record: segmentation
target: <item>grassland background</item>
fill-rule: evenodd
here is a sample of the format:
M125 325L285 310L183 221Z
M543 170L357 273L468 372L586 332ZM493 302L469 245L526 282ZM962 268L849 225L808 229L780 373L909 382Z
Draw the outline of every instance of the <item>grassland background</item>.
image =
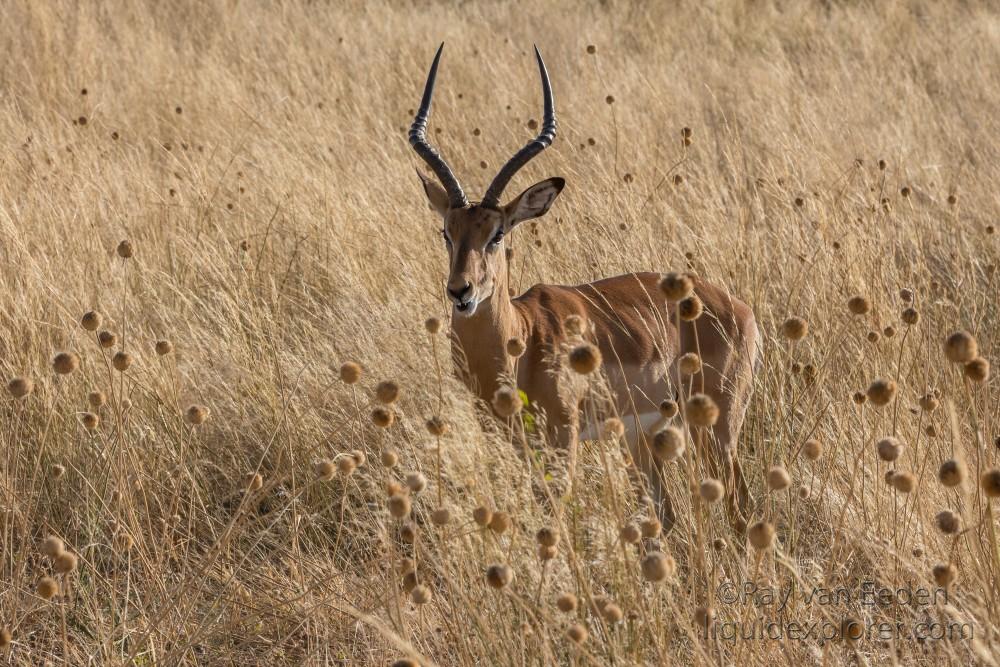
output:
M716 662L991 662L1000 605L992 520L972 478L962 492L946 491L934 479L939 462L957 453L975 470L997 464L998 385L968 386L940 356L945 334L966 327L989 358L998 344L998 219L1000 168L1000 16L991 2L906 2L789 2L287 3L4 2L0 50L0 376L33 378L32 396L0 401L0 621L15 637L3 659L16 664L384 664L405 654L442 664ZM500 434L481 428L467 391L447 373L438 379L425 317L447 315L439 223L427 209L405 136L434 47L446 41L431 134L469 190L477 194L530 133L541 103L530 45L539 44L551 72L560 124L557 142L514 180L509 195L548 175L564 176L569 184L547 218L513 235L512 285L586 281L631 270L695 269L753 306L765 337L765 357L740 449L759 507L778 527L779 547L757 564L718 514L708 535L729 541L708 572L690 573L691 514L684 499L679 527L662 542L679 560L683 575L661 588L641 583L634 553L615 546L618 529L638 511L614 445L596 442L585 448L582 490L559 520L564 549L543 575L532 544L536 528L557 522L535 499L522 462ZM924 614L973 623L976 640L928 642L700 642L690 616L724 577L782 584L874 580L891 586L930 585L930 566L952 558L961 573L945 608L801 609L795 619L890 618L912 623ZM382 446L400 451L400 471L423 470L431 484L416 500L419 559L435 591L433 603L414 611L387 564L405 549L384 507ZM898 465L918 475L917 491L902 498L885 485L871 443L894 428L888 415L850 400L880 374L899 382L898 431L909 444ZM38 552L38 540L54 532L81 557L66 599L40 601L33 587L50 566ZM570 619L552 606L562 591L612 596L628 615L612 628L583 606L577 616L592 636L578 649L564 637ZM94 308L136 361L127 374L116 373L78 318ZM380 433L367 421L373 383L390 377L404 388L394 429ZM318 484L312 464L360 447L370 460L350 477ZM469 527L471 509L480 503L511 512L516 526L498 539ZM440 486L425 418L439 412L449 421ZM518 573L512 590L496 594L482 583L485 566L506 559ZM972 529L954 541L939 534L932 517L945 506L961 512ZM796 487L775 499L763 491L764 470L778 461L788 466ZM79 425L94 388L113 397L95 434ZM777 327L790 314L808 319L811 334L794 348L778 338ZM904 339L899 289L913 289L922 320ZM81 369L57 379L50 360L61 349L80 354ZM356 394L338 380L337 368L350 359L366 368ZM928 417L910 411L929 388L941 389L945 406ZM826 454L812 466L792 456L808 436L823 441ZM423 521L440 496L455 518L445 532ZM180 415L193 402L211 407L209 422L191 430ZM853 293L872 299L873 313L852 319L844 305ZM243 499L244 475L260 469L265 488ZM794 361L819 369L812 386L788 371ZM173 341L175 353L158 359L151 345L161 337ZM899 332L872 345L865 336L890 324ZM127 263L114 254L122 238L136 249ZM681 499L688 483L678 475L670 483ZM693 128L692 146L680 146L683 126ZM920 435L930 419L939 436Z

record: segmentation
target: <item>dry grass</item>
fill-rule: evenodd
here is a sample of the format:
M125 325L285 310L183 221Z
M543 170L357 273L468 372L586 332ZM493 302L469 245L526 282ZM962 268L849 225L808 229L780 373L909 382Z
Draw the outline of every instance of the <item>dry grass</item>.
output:
M442 664L806 663L991 663L1000 608L1000 566L992 510L977 473L997 464L1000 411L996 379L974 385L943 357L942 342L953 329L970 330L987 359L997 350L1000 147L1000 18L986 3L907 3L693 3L681 8L559 2L517 9L498 3L334 6L316 2L267 11L249 3L51 3L6 5L0 39L0 378L30 378L30 395L0 400L0 621L5 659L17 664L384 664L405 656ZM445 251L413 170L418 161L403 138L434 48L447 40L431 132L469 189L479 190L529 134L526 122L540 113L531 43L538 40L552 74L561 125L556 144L515 180L513 192L547 175L564 175L570 184L547 219L514 235L514 285L583 281L631 270L697 270L752 304L765 334L765 358L741 446L760 518L778 528L774 550L744 549L717 507L692 506L679 470L670 481L681 522L662 542L679 571L662 585L643 582L637 548L619 543L619 529L644 514L631 493L617 445L588 443L576 494L554 511L537 498L538 481L498 429L480 424L467 391L444 369L446 338L425 332L424 318L444 315ZM964 639L703 640L695 616L707 604L720 620L900 624L907 632L923 621L966 624ZM958 572L945 604L821 604L796 595L782 612L753 600L727 604L717 596L723 581L779 587L935 587L931 568L951 562ZM386 510L386 484L422 470L428 488L411 496L413 524L405 528ZM371 425L375 384L388 378L402 387L391 429ZM893 466L914 475L886 485L875 443L892 433L906 444ZM393 568L403 554L415 559L425 604L416 610ZM898 389L885 409L853 402L878 376L895 380ZM45 536L58 535L80 562L66 575L40 550ZM513 524L501 536L472 523L478 505L509 512ZM953 456L965 461L970 475L953 490L937 482L938 465ZM533 535L545 525L560 532L557 557L541 566ZM79 322L93 308L118 340L105 350ZM934 516L947 507L961 516L963 533L942 535ZM790 315L808 321L807 337L792 344L779 334ZM790 490L767 493L766 472L777 464L788 470ZM78 354L78 369L57 376L51 362L59 350ZM357 386L340 382L338 368L349 359L365 367ZM912 290L920 322L903 324L901 288ZM426 433L424 421L439 413L451 428L440 440ZM868 315L850 315L846 301L857 293L872 301ZM184 419L188 405L208 406L208 419L195 427ZM918 398L935 388L941 393L937 411L917 410ZM810 437L824 447L815 463L798 454ZM580 597L575 613L556 609L562 592ZM378 463L386 446L399 453L396 469ZM429 521L440 505L452 513L444 528ZM352 449L368 459L345 476ZM132 241L132 259L115 254L121 239ZM90 407L91 391L104 392L106 405ZM156 356L159 339L172 341L172 353ZM694 129L690 148L680 142L683 126Z

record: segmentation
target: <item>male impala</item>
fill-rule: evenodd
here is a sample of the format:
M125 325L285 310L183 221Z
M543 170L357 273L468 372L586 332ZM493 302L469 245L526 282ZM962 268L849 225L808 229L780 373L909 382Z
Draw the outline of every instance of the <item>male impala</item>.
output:
M557 131L551 83L539 51L535 49L543 89L544 111L540 134L515 154L497 174L480 202L470 202L448 164L426 140L426 129L443 43L431 66L420 106L408 135L411 145L437 176L441 185L419 174L431 205L442 217L450 267L446 290L452 304L453 347L467 383L487 404L515 369L505 350L508 339L523 339L527 349L516 365L516 383L544 418L551 441L569 449L571 471L578 441L592 426L580 423L579 396L567 389L566 374L558 371L565 362L564 345L575 333L567 330L567 318L574 315L585 321L585 337L599 347L615 408L627 426L632 455L647 476L660 519L668 529L673 523L673 509L662 487L662 465L651 456L643 431L660 420L659 403L678 394L670 379L677 379L676 360L686 352L699 351L703 364L704 391L716 401L720 412L713 435L732 514L746 507L746 485L734 454L750 393L758 333L752 310L720 288L694 278L694 291L704 304L704 316L678 330L674 303L665 304L658 286L662 276L657 273L631 273L578 286L536 285L517 298L510 298L504 238L522 222L545 215L565 185L564 178L550 178L535 184L504 205L499 200L510 180L527 162L551 144Z

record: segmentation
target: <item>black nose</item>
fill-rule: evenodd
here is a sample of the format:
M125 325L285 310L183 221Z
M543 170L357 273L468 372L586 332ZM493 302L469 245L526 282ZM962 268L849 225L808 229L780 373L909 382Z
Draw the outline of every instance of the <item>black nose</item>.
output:
M466 282L463 286L457 289L453 289L449 284L447 291L454 299L461 302L465 300L472 288L471 283Z

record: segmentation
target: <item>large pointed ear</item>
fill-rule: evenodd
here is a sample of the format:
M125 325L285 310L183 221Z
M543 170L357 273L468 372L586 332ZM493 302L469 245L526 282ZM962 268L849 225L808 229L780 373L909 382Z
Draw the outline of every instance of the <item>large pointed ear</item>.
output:
M436 182L426 177L417 169L417 174L420 178L424 188L427 197L432 208L444 217L449 208L449 200L446 191Z
M536 218L545 214L549 209L565 185L565 179L558 177L554 177L542 181L531 186L504 207L508 229L525 220Z

